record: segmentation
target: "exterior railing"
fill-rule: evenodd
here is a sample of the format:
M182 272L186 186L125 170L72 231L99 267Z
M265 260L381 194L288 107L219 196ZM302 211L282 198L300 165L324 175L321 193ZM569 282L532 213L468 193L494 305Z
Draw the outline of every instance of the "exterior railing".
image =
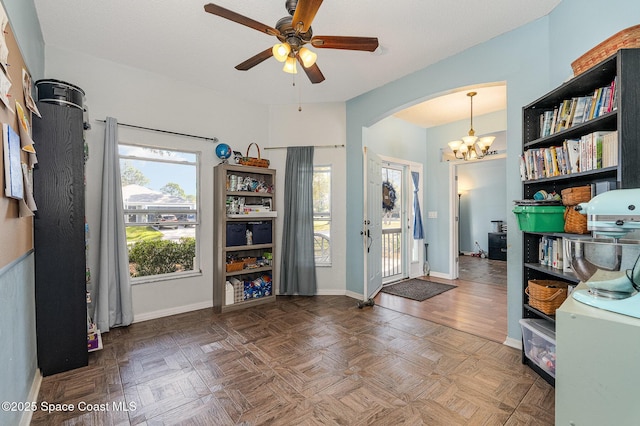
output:
M401 242L401 228L390 228L382 230L382 276L383 280L394 275L398 275L402 273Z

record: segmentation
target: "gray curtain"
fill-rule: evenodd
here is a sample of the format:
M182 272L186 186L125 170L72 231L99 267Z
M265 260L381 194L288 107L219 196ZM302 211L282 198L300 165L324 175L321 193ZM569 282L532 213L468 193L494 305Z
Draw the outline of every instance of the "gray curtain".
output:
M283 295L296 295L312 296L316 294L316 276L314 252L313 206L313 147L289 147L287 151L284 194L284 211L279 293Z
M100 226L99 266L95 293L95 305L94 320L101 332L107 332L112 327L131 325L133 318L131 288L129 280L129 269L124 218L120 170L118 154L118 133L117 120L107 116L106 123L103 163L101 217Z

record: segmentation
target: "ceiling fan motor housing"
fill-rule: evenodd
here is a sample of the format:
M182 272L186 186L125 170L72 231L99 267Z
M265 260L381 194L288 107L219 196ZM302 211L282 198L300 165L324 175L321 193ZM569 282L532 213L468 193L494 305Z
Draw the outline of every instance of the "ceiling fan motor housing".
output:
M292 16L288 16L280 19L276 24L276 29L281 33L278 37L282 42L286 42L295 50L310 42L312 37L312 30L310 26L308 32L302 33L296 32L292 25Z
M298 2L298 0L286 0L285 3L285 7L288 13L289 13L292 17L294 13Z

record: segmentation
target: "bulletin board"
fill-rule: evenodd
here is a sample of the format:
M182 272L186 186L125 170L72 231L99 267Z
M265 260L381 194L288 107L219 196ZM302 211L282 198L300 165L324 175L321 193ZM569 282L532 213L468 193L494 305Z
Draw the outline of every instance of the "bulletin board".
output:
M25 254L33 248L33 217L20 210L22 200L6 197L5 184L5 156L4 139L2 139L3 154L0 158L2 166L0 170L0 269ZM0 102L0 122L9 125L18 135L20 130L17 110L16 101L22 106L30 129L32 113L26 106L25 95L23 88L23 69L30 83L31 78L20 51L10 25L6 23L3 34L8 52L6 63L0 70L7 77L11 85L8 91L4 91L9 107L4 102ZM29 165L31 154L19 149L21 162ZM0 3L0 19L6 19L6 13ZM37 142L33 146L37 152ZM29 94L32 86L28 86Z

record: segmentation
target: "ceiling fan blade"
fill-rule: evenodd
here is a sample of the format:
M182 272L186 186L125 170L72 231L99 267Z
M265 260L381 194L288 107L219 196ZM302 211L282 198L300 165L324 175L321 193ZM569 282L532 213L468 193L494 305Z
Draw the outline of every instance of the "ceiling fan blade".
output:
M246 71L259 64L269 58L273 55L271 46L270 47L248 59L235 67L237 70Z
M314 36L311 40L312 45L317 48L329 48L333 49L356 50L373 52L377 49L379 45L377 37L362 37L340 36Z
M292 21L292 25L295 30L298 30L297 24L301 24L300 33L306 33L309 29L316 14L319 8L322 3L322 0L298 0Z
M247 17L217 5L211 3L204 6L204 10L209 13L216 15L229 20L246 26L267 34L277 36L281 33L276 29Z
M326 79L315 62L311 67L305 68L301 59L298 54L297 58L299 63L301 67L305 72L309 79L313 84L320 83Z

